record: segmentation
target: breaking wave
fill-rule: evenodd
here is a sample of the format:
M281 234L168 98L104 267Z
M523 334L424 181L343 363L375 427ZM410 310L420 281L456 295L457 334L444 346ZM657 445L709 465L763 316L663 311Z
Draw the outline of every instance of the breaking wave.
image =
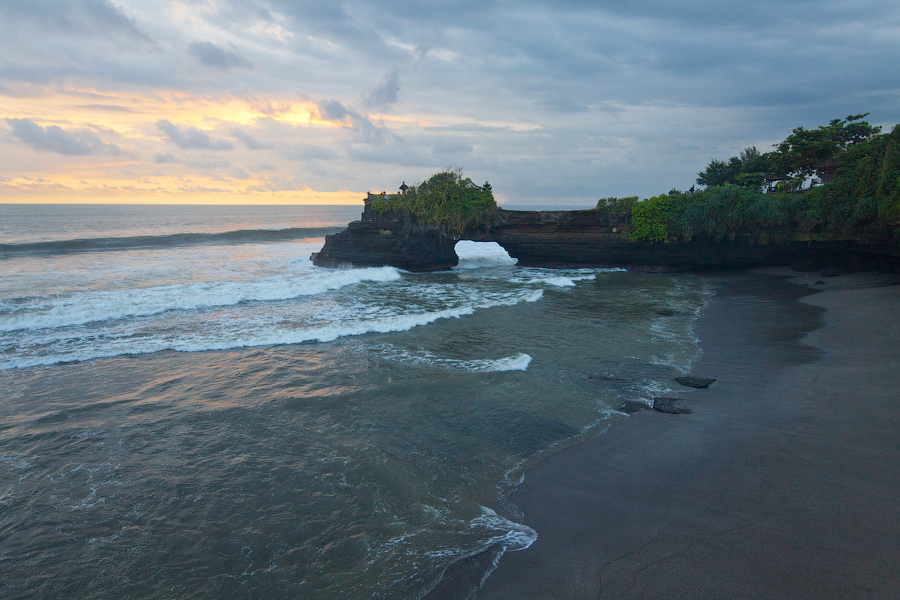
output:
M192 310L236 305L244 302L285 300L302 296L311 296L363 282L390 282L401 278L399 271L391 266L364 269L324 270L297 277L273 277L250 281L209 282L190 284L178 284L146 288L83 292L68 297L39 298L13 305L15 312L0 316L0 331L13 331L23 329L41 329L72 326L131 317L147 316L175 310Z
M302 227L298 228L241 230L218 233L186 233L152 236L114 237L88 238L14 244L0 244L0 260L25 255L60 255L90 252L99 252L199 245L261 243L287 241L309 238L320 237L340 231L342 227Z

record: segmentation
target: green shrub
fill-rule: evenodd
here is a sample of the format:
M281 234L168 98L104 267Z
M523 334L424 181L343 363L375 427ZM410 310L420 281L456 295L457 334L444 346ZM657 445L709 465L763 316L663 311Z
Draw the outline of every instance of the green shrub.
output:
M598 201L596 208L599 210L606 210L608 214L623 215L630 215L632 207L639 201L638 195L620 198L616 197L603 198Z
M683 195L671 195L663 194L631 204L631 221L632 231L629 235L631 240L661 241L668 242L671 227L675 224L684 208L685 203Z
M397 210L410 213L416 216L421 223L437 226L446 226L452 234L459 235L467 229L487 223L496 212L497 206L489 183L480 188L473 184L470 178L463 178L461 168L435 174L425 182L407 189L406 193L375 197L371 207L380 215L388 211Z

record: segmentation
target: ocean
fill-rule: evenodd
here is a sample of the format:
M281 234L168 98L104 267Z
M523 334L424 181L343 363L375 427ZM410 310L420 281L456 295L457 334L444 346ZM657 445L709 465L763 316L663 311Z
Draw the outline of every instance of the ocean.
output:
M328 235L359 217L361 206L178 206L0 205L0 598L422 598L450 566L477 555L490 557L473 586L505 552L526 549L539 535L507 497L537 460L630 417L616 410L623 400L646 400L664 393L700 354L691 326L706 294L699 280L689 275L636 273L615 269L544 269L519 267L497 244L458 243L459 266L445 273L409 273L390 267L325 270L308 261Z

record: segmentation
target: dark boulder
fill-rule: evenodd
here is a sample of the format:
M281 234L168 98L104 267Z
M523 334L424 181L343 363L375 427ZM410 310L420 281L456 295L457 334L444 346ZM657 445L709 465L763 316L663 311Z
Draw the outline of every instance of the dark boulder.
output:
M661 397L657 398L654 398L653 405L653 409L659 412L670 414L690 414L693 412L689 409L675 406L675 403L679 401L677 398L670 398Z
M708 388L710 384L716 381L717 379L693 377L688 376L686 377L676 377L675 381L682 385L699 389Z
M649 408L648 404L638 401L624 401L619 410L627 414L634 414L641 411Z

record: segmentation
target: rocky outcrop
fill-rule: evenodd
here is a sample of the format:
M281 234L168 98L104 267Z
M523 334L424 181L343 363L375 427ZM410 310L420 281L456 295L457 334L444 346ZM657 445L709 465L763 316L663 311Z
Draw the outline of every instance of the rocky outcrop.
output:
M684 386L690 387L698 389L703 389L707 388L717 380L713 378L703 378L688 376L683 377L676 377L675 381Z
M677 406L676 405L680 400L677 398L657 397L659 398L654 398L652 407L655 411L670 414L690 414L693 412L689 409Z
M367 266L388 265L413 271L436 271L450 268L458 263L454 248L459 239L498 242L522 266L562 267L613 266L650 270L676 271L787 265L807 263L822 267L900 269L900 246L884 239L829 241L803 239L774 243L752 236L739 236L733 239L718 241L704 237L672 243L631 241L626 234L631 226L623 217L604 209L565 211L514 211L500 209L483 227L454 236L444 228L419 223L413 215L396 211L379 215L371 209L371 194L360 221L350 223L347 230L327 237L323 249L311 257L315 264L329 267L351 264Z
M450 235L445 228L420 223L413 215L396 211L378 215L367 202L361 220L350 223L346 230L326 237L325 244L321 251L312 255L311 259L317 266L336 267L347 265L370 266L392 266L411 271L436 271L449 269L459 262L454 248L458 238Z

